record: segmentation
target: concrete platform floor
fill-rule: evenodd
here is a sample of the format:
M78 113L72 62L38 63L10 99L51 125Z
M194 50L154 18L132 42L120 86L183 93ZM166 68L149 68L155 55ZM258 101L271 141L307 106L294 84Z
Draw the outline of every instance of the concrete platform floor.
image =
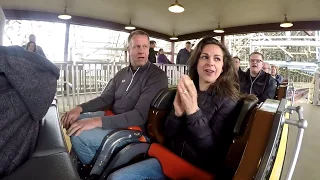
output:
M315 106L310 104L298 103L294 105L301 105L304 109L304 117L308 122L308 126L304 134L303 140L300 153L295 170L293 176L292 180L316 180L320 179L320 140L319 142L320 136L320 106ZM289 126L289 136L285 161L281 178L281 180L285 180L285 177L287 173L289 163L293 152L293 148L295 144L297 132L297 128L295 127ZM291 114L291 119L298 119L297 114Z

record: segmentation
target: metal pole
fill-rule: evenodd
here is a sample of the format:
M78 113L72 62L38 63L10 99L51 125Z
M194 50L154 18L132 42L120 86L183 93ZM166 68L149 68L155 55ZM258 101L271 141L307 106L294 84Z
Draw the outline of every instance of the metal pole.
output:
M221 43L225 45L225 37L223 33L221 36Z
M67 62L68 60L68 52L69 38L70 24L68 21L66 24L65 38L64 51L64 62ZM65 69L64 72L64 82L67 82L66 75L66 73L68 73L67 69ZM68 84L64 83L64 91L66 91L68 86L66 85ZM68 65L65 66L68 67Z
M170 51L171 55L170 61L173 63L174 63L175 49L175 42L171 42L171 53Z

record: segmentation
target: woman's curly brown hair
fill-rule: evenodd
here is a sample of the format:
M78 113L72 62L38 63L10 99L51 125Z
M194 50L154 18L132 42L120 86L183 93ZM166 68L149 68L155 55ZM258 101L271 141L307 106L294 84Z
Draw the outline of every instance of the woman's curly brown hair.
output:
M200 55L204 47L211 44L219 46L223 52L223 68L222 66L223 71L215 82L210 86L210 90L214 92L219 96L224 97L229 97L236 101L242 98L242 94L241 96L240 93L239 88L240 90L238 75L236 70L233 64L233 60L232 57L225 46L213 37L204 37L197 45L193 51L188 61L189 67L189 75L192 80L197 88L198 90L199 88L199 75L197 71L197 67L199 59L200 59Z

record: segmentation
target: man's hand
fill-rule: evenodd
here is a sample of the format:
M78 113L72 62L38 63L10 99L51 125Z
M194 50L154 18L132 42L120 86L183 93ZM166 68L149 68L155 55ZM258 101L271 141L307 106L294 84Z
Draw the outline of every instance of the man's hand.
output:
M67 135L69 136L76 135L74 136L78 136L80 135L82 131L93 129L97 127L102 127L102 122L101 117L97 117L95 118L89 118L77 121L77 122L72 123L70 127L67 131Z
M70 125L77 120L80 115L80 114L82 111L82 107L78 106L77 107L67 112L62 116L61 121L62 124L64 128L69 129Z

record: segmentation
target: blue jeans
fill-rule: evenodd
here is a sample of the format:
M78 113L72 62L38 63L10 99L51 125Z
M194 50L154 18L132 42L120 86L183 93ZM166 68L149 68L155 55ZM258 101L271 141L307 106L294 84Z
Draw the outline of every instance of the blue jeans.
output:
M107 180L157 180L166 180L166 176L162 173L162 169L160 164L158 160L154 158L151 158L131 165L118 170L112 173L112 174L108 176Z
M72 146L78 157L83 164L90 164L101 144L105 136L112 131L114 130L112 129L104 130L101 128L95 128L87 131L83 131L79 136L71 136L71 140ZM104 111L97 111L99 112L81 114L78 119L79 120L87 118L97 117L101 117L104 116Z

